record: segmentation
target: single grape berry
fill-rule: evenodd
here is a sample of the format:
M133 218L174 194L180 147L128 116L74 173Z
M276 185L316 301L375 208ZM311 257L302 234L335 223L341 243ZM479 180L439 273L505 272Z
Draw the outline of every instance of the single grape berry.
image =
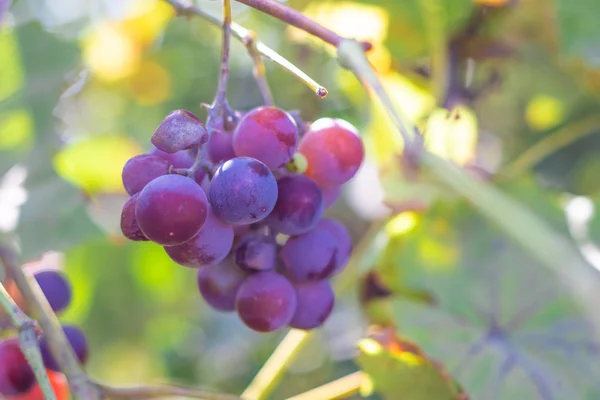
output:
M290 327L298 329L309 330L319 327L327 320L333 309L335 300L335 296L331 285L328 280L322 280L320 281L294 285L297 301L296 311L289 325Z
M217 163L228 161L236 156L233 149L233 143L232 145L233 135L230 133L217 131L211 134L207 144L207 152L209 157L212 162Z
M165 160L168 164L174 168L188 168L192 166L195 160L194 155L190 151L186 150L182 150L172 154L163 151L153 146L149 153L149 154L157 156Z
M156 130L151 138L152 144L162 151L171 154L205 143L208 139L208 133L200 119L188 110L174 110L165 117Z
M80 363L83 365L87 362L89 349L87 340L83 331L77 327L69 325L63 325L62 329L66 337L68 342L73 349ZM44 337L39 341L39 345L45 367L49 369L60 372L60 368L50 350L49 346L45 337Z
M356 128L348 122L340 119L322 118L312 123L309 129L300 141L298 149L307 159L308 165L305 175L311 178L321 187L338 186L348 181L355 175L363 160L364 152L362 141Z
M35 273L34 276L39 286L54 312L59 312L65 309L70 303L72 299L72 291L68 280L65 274L56 270L46 270Z
M323 199L321 189L309 178L303 175L298 175L290 174L278 179L278 198L274 208L265 221L276 232L288 235L297 235L308 231L316 225L324 210Z
M335 204L336 202L340 197L342 193L342 189L341 186L329 186L331 187L322 188L324 207L326 209Z
M301 235L290 237L283 246L280 254L284 264L285 275L295 282L299 283L320 280L326 278L332 274L337 266L337 243L333 235L323 228L318 226Z
M157 155L142 154L129 159L123 168L122 177L123 185L128 194L133 195L139 192L150 182L159 176L166 175L168 172L169 165L167 161Z
M9 396L18 395L26 392L32 388L36 382L34 374L19 346L19 341L16 337L0 341L0 394L4 396Z
M277 183L272 173L264 163L249 157L237 157L222 164L217 170L211 182L209 192L209 200L215 214L223 221L233 225L241 225L253 223L262 220L272 211L277 199Z
M123 207L121 214L121 219L120 224L121 230L124 236L129 239L133 241L146 241L148 240L142 232L139 227L135 214L135 209L139 193L136 193L131 197L127 200Z
M328 218L323 218L318 222L317 226L326 230L333 236L336 242L338 251L337 254L337 265L332 275L340 272L347 264L350 258L352 250L352 240L350 234L342 223L336 220Z
M235 301L237 294L239 288L248 275L237 266L231 258L227 258L221 263L205 267L198 270L197 277L197 282L200 293L207 303L216 310L227 312L235 310Z
M179 175L169 174L155 179L146 186L137 199L135 210L136 219L143 234L150 240L162 245L176 245L184 243L196 235L202 227L206 220L208 211L208 203L205 193L199 185L191 179Z
M69 388L67 378L61 373L47 369L46 372L57 400L69 400ZM24 393L16 396L11 396L8 400L46 400L38 383L35 383L31 389Z
M298 141L298 128L293 118L286 112L276 107L270 106L262 106L254 109L245 114L236 127L233 136L233 148L237 156L244 156L256 158L273 170L283 166L291 160L297 147Z
M275 267L277 248L276 243L269 237L257 234L251 234L236 247L235 254L235 260L238 266L245 271L252 272L270 270Z
M166 246L165 250L170 257L176 262L181 265L193 268L197 268L219 263L228 255L232 247L234 235L232 226L223 222L216 217L209 205L206 221L198 233L190 240L180 245L172 246Z
M283 327L291 321L296 309L296 297L294 289L290 282L283 276L275 272L267 271L263 272L258 272L247 277L238 290L236 301L236 309L240 318L249 328L259 332L270 332Z

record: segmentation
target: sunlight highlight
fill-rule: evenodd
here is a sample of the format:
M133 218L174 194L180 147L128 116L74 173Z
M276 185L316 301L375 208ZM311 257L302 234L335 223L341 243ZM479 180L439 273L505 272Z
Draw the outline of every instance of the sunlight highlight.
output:
M385 228L386 232L389 236L394 237L404 235L412 231L418 224L419 218L417 214L413 212L404 212L399 214L394 217L387 223Z
M538 131L542 131L550 129L561 123L564 118L564 107L561 101L554 97L546 95L539 95L530 100L526 108L525 117L527 123L531 129Z

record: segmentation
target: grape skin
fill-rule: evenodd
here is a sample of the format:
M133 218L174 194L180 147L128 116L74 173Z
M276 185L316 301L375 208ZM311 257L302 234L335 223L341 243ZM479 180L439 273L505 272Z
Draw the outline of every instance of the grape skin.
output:
M332 275L339 273L347 264L351 255L352 249L352 240L349 233L343 224L336 220L328 218L323 218L318 222L317 226L327 230L334 238L337 244L338 252L338 262L335 270Z
M239 287L244 282L248 275L235 264L231 258L227 258L221 263L205 267L198 270L197 277L197 283L200 293L207 303L214 309L225 312L230 312L235 310L235 301Z
M195 115L189 111L185 110L174 110L161 122L151 138L151 141L155 147L167 153L171 154L205 143L208 139L208 134L201 120Z
M188 168L192 166L196 158L187 150L182 150L172 154L163 151L153 146L149 154L157 156L165 160L168 164L174 168Z
M233 225L244 225L256 222L265 218L273 209L277 200L277 183L273 175L266 165L255 159L247 157L237 157L222 164L217 170L211 182L209 192L209 200L215 214L222 220Z
M364 158L364 148L357 129L349 123L341 119L323 118L312 123L309 129L300 141L298 149L308 161L308 168L304 173L322 187L338 186L345 183L355 175Z
M166 246L165 249L170 258L180 265L192 268L197 268L219 263L227 256L232 247L234 235L232 226L223 222L216 217L209 205L206 221L198 233L190 240L180 245L172 246Z
M135 212L135 207L137 202L137 198L140 196L138 192L131 197L127 200L122 209L120 225L123 235L130 240L135 241L149 241L140 229L136 219Z
M320 281L294 285L297 301L296 311L289 325L290 327L298 329L309 330L314 329L322 325L327 320L333 309L335 301L335 297L333 289L329 281L324 280Z
M202 188L191 179L178 175L171 174L157 178L148 184L140 194L137 200L135 209L136 219L141 230L147 238L162 245L176 245L184 243L196 235L202 227L206 220L208 212L208 204L206 196Z
M69 282L64 273L56 270L48 270L35 273L34 276L39 286L51 307L54 312L59 312L68 307L72 299L72 291Z
M278 180L278 199L273 210L266 220L267 224L277 232L288 235L297 235L308 231L316 225L324 210L323 197L320 188L309 178L303 175L295 175L290 174L283 177Z
M290 282L285 277L275 272L267 271L265 272L258 272L247 277L238 290L236 301L236 308L238 315L244 324L255 331L262 332L270 332L286 326L291 321L296 309L296 297L294 289Z
M4 396L11 396L18 395L27 391L32 388L35 383L35 376L19 346L19 342L17 338L12 338L1 341L0 343L0 394Z
M248 272L252 272L269 270L275 267L277 247L272 238L257 234L245 238L235 250L235 259L238 266L242 269Z
M169 163L162 158L155 155L143 154L130 158L123 167L122 176L123 186L129 195L133 195L139 192L150 182L160 176L168 174Z
M329 186L331 187L321 188L323 197L324 206L325 210L335 204L342 194L342 190L341 186Z
M241 156L253 157L264 163L270 169L274 170L286 164L292 159L298 143L298 128L293 118L285 111L273 106L262 106L254 109L245 114L238 124L233 135L233 148L236 155Z
M62 329L66 337L68 342L73 349L80 363L85 364L88 358L89 350L88 342L84 332L77 327L70 325L63 325ZM48 343L45 337L39 341L39 345L45 367L51 370L60 372L60 368L51 351Z
M285 273L292 281L298 283L321 280L331 275L334 271L338 264L337 257L338 248L334 237L327 230L318 226L307 232L301 235L290 237L283 246L280 254L283 261Z
M210 137L207 144L207 150L208 156L212 162L217 163L228 161L236 156L233 149L233 143L232 145L233 135L226 132L214 132Z

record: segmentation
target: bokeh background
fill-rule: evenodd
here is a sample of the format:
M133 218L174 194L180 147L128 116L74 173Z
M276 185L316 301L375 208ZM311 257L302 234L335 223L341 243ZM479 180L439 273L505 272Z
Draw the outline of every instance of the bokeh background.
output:
M351 232L357 249L350 269L337 279L341 288L334 313L326 325L311 337L271 398L283 399L357 370L357 341L365 337L369 324L394 322L400 331L445 365L474 398L523 399L597 399L600 367L596 334L573 286L542 262L549 243L560 243L582 258L561 265L574 282L594 282L599 261L600 221L593 213L600 194L600 24L600 6L593 0L470 0L342 1L290 0L286 2L344 36L372 41L374 49L367 55L388 92L409 120L423 130L427 149L464 169L471 180L494 185L555 233L558 242L548 242L548 232L531 228L526 234L540 241L525 249L424 168L411 180L402 174L402 143L380 104L336 60L334 49L268 16L235 3L234 20L257 33L261 40L297 65L330 91L322 101L299 81L267 60L267 75L277 106L298 111L307 122L325 116L344 118L359 127L367 150L367 160L328 215L341 219ZM21 0L0 4L0 61L0 230L5 239L17 242L26 261L35 260L48 250L62 252L51 264L66 271L74 287L74 302L60 320L82 326L91 342L90 375L113 383L170 382L240 394L285 333L253 334L233 315L217 314L204 305L197 292L194 271L174 265L158 245L126 242L119 232L120 209L126 198L119 176L125 160L150 148L149 138L160 121L173 109L187 109L206 117L198 105L213 101L219 67L221 31L200 18L178 18L168 4L153 0ZM228 100L235 109L247 110L261 104L261 98L252 74L252 62L242 43L233 42ZM392 297L366 303L361 294L367 271L376 273ZM198 0L195 4L220 16L222 1ZM395 376L385 398L399 398L403 378ZM499 206L498 213L509 219L516 215ZM386 373L365 365L374 375Z

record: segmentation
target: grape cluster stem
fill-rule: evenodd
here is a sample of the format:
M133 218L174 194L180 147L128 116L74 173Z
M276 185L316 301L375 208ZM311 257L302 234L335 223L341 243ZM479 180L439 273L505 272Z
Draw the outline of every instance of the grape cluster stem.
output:
M41 390L46 400L57 400L44 366L38 343L38 332L37 323L26 315L17 305L10 296L4 286L0 282L0 305L10 318L13 325L18 331L20 347L28 362L31 366ZM16 263L14 255L8 248L0 247L0 260L7 271L11 270L11 266Z

